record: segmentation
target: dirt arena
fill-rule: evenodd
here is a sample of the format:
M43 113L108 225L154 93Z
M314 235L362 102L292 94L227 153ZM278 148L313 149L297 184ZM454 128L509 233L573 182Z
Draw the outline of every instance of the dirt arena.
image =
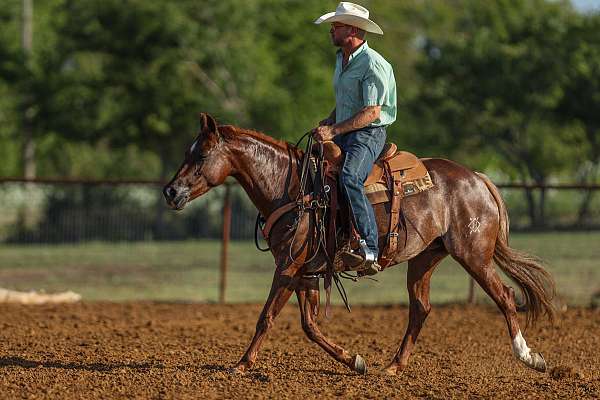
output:
M320 321L323 331L349 350L361 354L370 366L367 376L358 376L332 360L326 353L306 339L301 329L296 305L288 304L264 344L256 367L244 376L231 375L228 370L240 357L252 336L260 305L230 305L127 303L84 303L71 305L35 306L0 305L0 398L55 398L68 399L145 398L149 399L176 398L425 398L600 398L600 310L571 309L561 314L559 325L543 324L525 333L529 346L544 353L551 371L543 374L527 369L514 359L503 318L493 307L435 306L425 325L408 369L401 376L391 377L377 374L397 350L407 322L407 309L403 307L356 307L351 314L335 307L331 321Z

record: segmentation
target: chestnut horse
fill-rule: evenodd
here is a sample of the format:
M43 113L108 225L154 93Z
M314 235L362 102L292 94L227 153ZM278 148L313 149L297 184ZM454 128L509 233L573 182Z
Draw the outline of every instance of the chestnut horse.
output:
M449 254L472 276L497 305L505 316L515 356L526 365L539 371L545 371L546 365L541 354L530 351L521 332L517 316L514 291L502 282L495 269L493 261L518 285L524 296L528 313L527 322L533 322L544 313L552 319L554 312L551 300L554 293L554 284L551 277L534 258L511 249L508 245L508 218L506 209L498 191L489 179L449 160L441 159L423 159L435 185L432 189L403 199L402 210L409 223L400 242L405 244L394 258L395 264L408 260L407 281L410 302L408 327L397 353L384 372L396 374L405 368L422 326L431 309L429 298L430 278L439 262ZM280 206L296 200L299 190L302 152L294 146L274 139L261 133L226 125L219 127L210 115L200 114L201 126L199 134L185 155L182 165L163 191L168 205L179 211L189 202L224 182L231 175L239 182L262 215L267 217ZM257 322L255 334L246 352L234 368L234 372L244 372L254 364L263 339L294 291L297 295L303 329L308 337L337 360L358 373L366 373L366 364L360 355L352 354L322 334L316 322L319 305L319 290L318 279L304 276L311 239L310 219L307 212L297 221L297 212L291 211L278 220L272 228L270 244L276 267L269 295ZM381 237L385 237L389 219L389 206L377 205L375 209ZM311 263L326 263L325 254L319 254ZM290 231L290 226L296 226L295 232ZM295 257L290 258L290 247Z

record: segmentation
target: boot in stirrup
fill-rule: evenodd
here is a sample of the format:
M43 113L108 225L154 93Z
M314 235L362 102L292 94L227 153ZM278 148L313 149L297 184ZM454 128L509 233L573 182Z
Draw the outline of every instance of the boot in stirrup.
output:
M344 265L348 266L351 270L358 271L360 276L371 275L375 275L380 269L379 265L377 264L376 255L366 244L365 240L361 239L359 242L359 248L357 252L346 251L341 253L341 257Z

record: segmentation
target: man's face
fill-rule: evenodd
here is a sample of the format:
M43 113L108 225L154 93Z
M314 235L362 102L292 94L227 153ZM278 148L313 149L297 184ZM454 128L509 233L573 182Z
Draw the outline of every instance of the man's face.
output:
M333 22L331 25L330 33L333 45L339 47L343 46L353 35L354 30L352 26L337 22Z

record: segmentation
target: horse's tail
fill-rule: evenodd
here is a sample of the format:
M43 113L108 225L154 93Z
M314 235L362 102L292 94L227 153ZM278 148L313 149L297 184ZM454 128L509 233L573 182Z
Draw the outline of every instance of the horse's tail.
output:
M518 285L524 298L527 311L527 325L535 323L540 316L544 314L553 322L555 315L555 309L552 303L555 292L555 283L549 272L545 270L540 260L535 257L511 248L508 243L509 229L509 219L505 204L497 188L485 174L477 173L484 181L495 200L499 210L499 219L500 225L493 258L496 264Z

